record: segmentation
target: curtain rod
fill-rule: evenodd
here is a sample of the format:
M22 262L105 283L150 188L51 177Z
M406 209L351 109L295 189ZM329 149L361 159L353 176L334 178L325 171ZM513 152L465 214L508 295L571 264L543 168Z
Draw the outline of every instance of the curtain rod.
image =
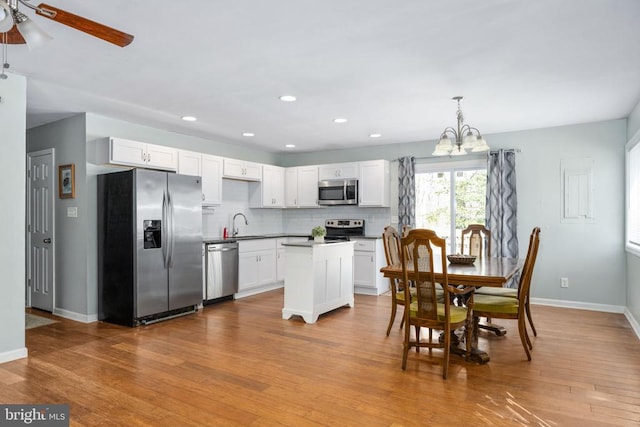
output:
M426 159L431 159L438 158L435 156L422 156L418 157L414 156L409 156L407 157L412 157L417 160ZM503 149L503 151L510 152L520 153L523 151L520 149ZM489 153L498 151L496 150L490 150ZM395 160L398 160L404 157L400 157ZM449 159L453 158L449 155ZM465 158L466 157L462 157L461 160Z

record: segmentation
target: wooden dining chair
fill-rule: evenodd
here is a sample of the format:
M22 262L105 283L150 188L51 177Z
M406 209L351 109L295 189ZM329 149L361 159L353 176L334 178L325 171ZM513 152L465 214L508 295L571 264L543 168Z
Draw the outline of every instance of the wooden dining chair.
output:
M504 288L488 287L481 287L476 289L475 294L478 295L482 295L499 296L515 298L517 299L519 296L519 288L510 288L502 287ZM526 303L526 311L527 319L532 330L534 336L537 336L537 331L533 322L529 302L529 296L527 296ZM490 257L490 250L488 254ZM539 227L538 230L539 233Z
M401 257L400 253L401 249L401 239L396 229L391 226L385 227L382 235L387 265L399 265L401 262ZM391 278L390 279L391 298L392 304L390 318L386 334L388 336L395 320L398 305L404 306L405 304L404 282ZM399 327L402 328L404 323L404 309L403 311L403 317Z
M475 295L474 300L473 314L476 325L480 317L507 319L516 319L518 322L518 329L521 341L527 355L528 360L531 360L532 343L528 335L526 327L525 318L528 317L531 324L528 307L529 307L529 292L531 284L531 279L537 255L539 244L539 238L540 228L535 227L531 233L528 251L521 274L518 290L518 298L479 294ZM474 329L477 334L477 328Z
M405 330L403 345L402 370L406 369L409 348L415 347L417 353L421 347L434 348L443 348L443 378L447 379L451 341L451 333L462 326L466 328L466 346L467 356L470 355L473 324L473 287L459 288L448 283L446 248L446 243L445 239L438 237L434 231L423 229L416 229L408 232L407 236L402 238L401 245L403 279L406 284L414 283L416 291L415 299L405 306ZM438 281L445 298L438 298L437 285L433 269L434 263L441 263L442 279ZM467 305L463 307L454 305L451 301L453 295L460 296L464 294L467 298ZM429 329L429 342L420 341L420 330L424 327ZM432 333L434 329L443 331L443 341L432 339ZM410 287L405 285L405 302L410 300ZM411 339L411 325L415 330L415 338ZM440 252L436 257L433 252ZM411 254L410 258L403 254Z
M469 224L466 228L461 231L460 251L461 254L474 255L478 257L491 256L491 231L481 224ZM469 244L467 246L467 251L465 251L465 241L468 235Z

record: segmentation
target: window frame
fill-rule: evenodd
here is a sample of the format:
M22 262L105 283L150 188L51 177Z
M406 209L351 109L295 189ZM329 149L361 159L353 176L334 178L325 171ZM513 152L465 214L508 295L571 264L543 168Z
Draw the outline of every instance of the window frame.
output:
M637 228L639 229L637 238L638 242L632 241L631 230L631 220L632 214L631 210L632 200L633 198L639 207L640 205L640 184L638 184L637 191L633 195L631 185L632 171L635 172L636 180L640 183L640 131L640 130L629 140L625 146L625 250L629 253L634 255L640 258L640 218L637 218L638 223ZM632 157L634 161L633 168L631 163ZM640 215L640 208L637 213ZM635 164L636 160L638 164Z
M416 175L422 173L452 172L464 171L480 169L487 171L487 158L480 158L449 161L416 161L415 167L414 171ZM449 195L450 195L451 219L456 219L455 188L455 174L454 179L450 181L450 188ZM448 251L455 254L456 248L456 239L452 237L448 243ZM456 236L455 231L455 221L450 221L450 236Z

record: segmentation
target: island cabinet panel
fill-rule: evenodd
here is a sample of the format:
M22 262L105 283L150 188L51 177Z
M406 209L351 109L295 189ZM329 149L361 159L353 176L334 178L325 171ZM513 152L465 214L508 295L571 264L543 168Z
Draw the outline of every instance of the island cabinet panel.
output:
M293 315L302 316L306 323L315 323L320 315L346 305L354 307L353 278L353 262L354 242L330 243L319 243L307 242L296 244L285 244L286 254L286 261L284 307L282 311L282 319L288 319Z

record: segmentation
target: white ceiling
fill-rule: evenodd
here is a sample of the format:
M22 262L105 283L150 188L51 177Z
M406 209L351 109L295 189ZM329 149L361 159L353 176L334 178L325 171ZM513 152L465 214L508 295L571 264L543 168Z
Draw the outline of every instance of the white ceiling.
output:
M230 141L274 152L284 152L286 143L296 144L295 152L437 139L444 127L455 125L456 104L450 97L464 95L462 106L467 123L480 129L484 134L622 118L640 101L640 0L400 0L185 0L181 1L119 0L102 1L49 0L49 4L135 35L134 43L123 49L41 17L22 6L22 10L55 39L31 52L23 45L8 46L9 71L28 76L28 123L30 127L79 112L90 112L217 141ZM288 93L297 96L298 102L283 103L277 97ZM181 115L195 115L199 120L193 124L180 120ZM347 124L332 123L336 117L348 118ZM369 133L382 133L382 138L370 139ZM252 138L240 136L243 131L257 134Z

